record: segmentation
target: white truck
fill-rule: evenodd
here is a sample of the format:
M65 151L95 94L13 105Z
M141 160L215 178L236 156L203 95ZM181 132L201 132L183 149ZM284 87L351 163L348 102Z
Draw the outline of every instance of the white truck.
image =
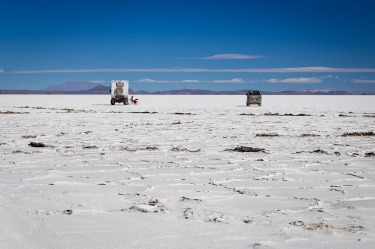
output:
M129 81L127 80L112 80L111 83L111 105L115 105L116 102L121 103L122 103L125 105L129 105L128 94Z

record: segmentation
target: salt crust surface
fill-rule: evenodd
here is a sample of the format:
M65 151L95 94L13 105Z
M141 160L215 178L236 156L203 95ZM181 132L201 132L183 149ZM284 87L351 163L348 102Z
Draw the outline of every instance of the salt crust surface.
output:
M263 105L246 107L246 96L135 96L140 99L139 105L110 105L109 96L37 95L0 95L0 248L302 248L372 248L375 241L375 190L374 169L375 136L341 136L346 133L375 132L375 96L263 96ZM240 147L264 148L264 152L239 152L232 149ZM31 147L30 142L43 143L47 147Z

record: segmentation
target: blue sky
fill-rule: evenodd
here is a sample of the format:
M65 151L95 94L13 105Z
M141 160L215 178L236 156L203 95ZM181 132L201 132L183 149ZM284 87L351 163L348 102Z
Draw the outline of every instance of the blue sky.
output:
M265 91L297 90L308 89L375 90L375 1L320 0L310 1L267 0L259 1L244 0L218 1L173 0L103 1L43 1L1 0L0 5L0 89L40 89L48 86L70 82L92 82L107 84L113 79L128 79L133 90L205 89L218 90L259 89Z

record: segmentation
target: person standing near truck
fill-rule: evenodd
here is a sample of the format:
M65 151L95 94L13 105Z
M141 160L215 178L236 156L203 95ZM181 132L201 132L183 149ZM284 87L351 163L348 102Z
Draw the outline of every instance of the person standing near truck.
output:
M132 97L131 95L131 102L136 105L138 101L138 99L134 99L133 95Z

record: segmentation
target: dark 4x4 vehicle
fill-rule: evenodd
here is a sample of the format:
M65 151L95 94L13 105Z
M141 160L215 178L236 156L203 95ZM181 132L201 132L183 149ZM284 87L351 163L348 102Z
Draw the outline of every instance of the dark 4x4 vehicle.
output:
M252 104L256 104L260 106L261 106L262 96L261 97L261 92L257 90L251 90L249 91L248 91L246 95L247 95L247 100L246 105L249 106Z

